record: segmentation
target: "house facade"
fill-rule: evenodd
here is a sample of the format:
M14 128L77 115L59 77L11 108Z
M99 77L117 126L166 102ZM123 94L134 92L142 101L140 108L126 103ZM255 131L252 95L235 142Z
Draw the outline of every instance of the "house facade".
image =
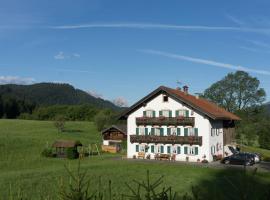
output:
M234 143L234 122L240 119L233 114L228 112L214 104L204 99L192 95L188 93L188 87L184 87L183 91L179 89L172 89L167 87L161 86L125 111L121 118L127 120L127 157L130 158L138 157L142 152L151 159L155 159L159 155L167 155L179 161L187 161L196 162L204 160L211 162L214 156L225 156L226 152L226 145Z

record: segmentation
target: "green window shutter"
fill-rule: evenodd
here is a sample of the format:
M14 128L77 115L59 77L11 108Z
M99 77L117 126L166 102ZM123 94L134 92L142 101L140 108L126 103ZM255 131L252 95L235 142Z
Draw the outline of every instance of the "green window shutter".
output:
M179 116L179 112L178 109L175 113L175 116L178 117Z
M164 146L160 146L160 152L163 153L164 153Z
M177 154L181 154L181 147L179 145L177 148Z
M171 128L167 128L167 135L171 135Z
M151 153L154 153L154 145L151 145Z
M195 147L195 155L198 155L198 147Z
M171 147L169 146L167 146L167 153L170 154L171 152Z
M181 128L177 128L177 136L180 136L181 134Z
M195 128L195 136L198 136L198 128Z
M148 128L145 128L145 135L148 135Z
M154 110L152 115L154 116L152 117L156 117L156 112Z
M172 117L172 111L170 109L169 113L169 117Z
M155 129L153 128L151 128L151 135L155 135Z
M160 136L164 136L164 129L162 128L160 128Z
M159 116L162 116L163 115L161 110L160 112L159 110Z
M184 128L184 136L188 136L188 128Z
M143 116L146 117L146 111L143 111Z
M139 152L139 145L136 145L136 152Z
M188 147L184 147L184 154L188 154Z
M186 117L189 117L189 110L186 110Z
M136 135L139 135L139 128L136 128Z

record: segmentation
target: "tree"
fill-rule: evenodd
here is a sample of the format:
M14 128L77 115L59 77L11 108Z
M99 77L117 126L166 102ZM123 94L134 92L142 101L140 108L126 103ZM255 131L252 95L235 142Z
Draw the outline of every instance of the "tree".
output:
M260 82L256 77L251 76L246 72L242 71L238 71L234 73L229 73L226 77L210 86L209 88L204 91L203 97L209 100L218 104L218 105L223 107L230 112L234 112L238 110L245 109L249 107L261 104L265 99L266 94L264 88L259 88Z
M104 128L113 124L116 120L116 114L110 110L106 109L101 111L95 116L94 121L99 132L100 131L104 129Z
M54 125L56 127L58 131L58 133L63 132L65 127L65 118L62 116L57 116L55 120Z
M9 119L13 119L17 117L20 114L18 102L17 103L16 99L12 98L8 98L4 99L4 111L5 117Z
M2 112L4 112L3 109L3 101L1 95L0 98L0 118L2 118L4 113Z

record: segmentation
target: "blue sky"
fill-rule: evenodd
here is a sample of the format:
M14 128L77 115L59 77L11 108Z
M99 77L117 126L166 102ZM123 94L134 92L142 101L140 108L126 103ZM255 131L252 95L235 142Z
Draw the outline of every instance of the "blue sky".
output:
M213 83L219 80L228 73L237 70L247 71L261 81L262 86L270 96L270 24L269 1L232 0L224 1L184 1L180 0L174 1L144 0L128 1L68 0L47 1L29 0L9 0L0 2L0 83L23 83L27 84L37 82L67 82L78 88L94 93L110 100L121 97L127 100L130 105L160 85L175 87L177 81L189 85L192 93L202 92Z

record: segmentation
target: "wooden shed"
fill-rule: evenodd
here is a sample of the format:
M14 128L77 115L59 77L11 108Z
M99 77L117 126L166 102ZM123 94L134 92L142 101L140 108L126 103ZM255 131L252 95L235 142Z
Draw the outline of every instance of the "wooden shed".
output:
M77 151L77 147L82 145L80 141L68 140L58 140L54 142L52 146L52 147L57 149L56 150L57 157L67 157L67 150L68 148L72 148Z
M127 126L125 125L113 125L110 127L105 129L101 132L103 139L102 151L114 153L118 152L122 149L123 145L123 142L126 142L127 138Z

